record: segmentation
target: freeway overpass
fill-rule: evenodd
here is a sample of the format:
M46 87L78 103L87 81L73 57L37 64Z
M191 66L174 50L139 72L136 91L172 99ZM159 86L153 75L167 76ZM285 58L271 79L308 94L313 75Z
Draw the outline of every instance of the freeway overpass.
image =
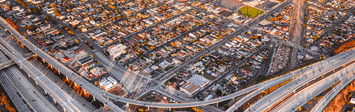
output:
M327 104L331 101L332 101L335 96L339 94L338 93L350 83L354 81L355 79L355 77L350 77L352 78L346 78L342 79L340 83L338 84L330 91L319 101L317 103L312 109L311 112L317 112L321 111L326 108ZM352 73L353 75L355 74L353 70L350 74ZM355 70L355 68L352 69Z
M278 89L264 97L259 100L251 106L250 105L249 110L254 111L263 111L269 109L271 110L276 109L281 105L295 94L296 94L309 86L321 80L325 77L325 78L332 75L338 70L343 68L343 66L349 65L349 61L355 60L355 58L352 53L348 53L353 51L348 51L348 52L340 54L339 56L335 56L335 58L338 58L330 62L326 63L325 62L325 66L319 66L313 70L303 74L302 77L298 77L297 79L293 80L285 85L278 88Z
M11 46L1 38L0 37L0 41L7 47L7 50L4 46L0 45L1 50L5 53L12 59L24 70L25 70L27 74L35 80L36 84L38 84L50 95L62 106L64 110L71 111L87 111L87 109L82 105L77 102L67 94L61 89L52 82L46 77L45 77L41 71L40 71L35 67L31 64L20 54Z
M12 60L8 60L8 61L0 63L0 70L1 70L15 64L16 63ZM28 59L37 55L33 53L26 53L28 54L24 54L23 57L26 59Z
M328 58L322 61L316 63L309 66L284 75L280 77L284 77L287 76L289 77L291 73L295 75L292 76L296 76L292 79L298 79L300 75L301 76L310 75L315 76L319 75L325 71L321 72L320 72L318 68L328 69L329 68L333 68L336 66L341 66L343 62L344 64L345 62L345 60L351 58L351 54L347 53L341 53L341 54ZM232 106L226 111L233 111L243 104L251 98L265 90L273 86L265 86L258 89L258 90L251 93L246 96L237 102ZM254 108L259 107L258 102L255 103L255 104L250 107L250 108ZM282 93L279 88L278 90L272 93L273 94ZM261 106L262 105L268 106L263 103L260 102ZM270 98L263 98L265 99L264 100L268 100ZM294 81L289 82L289 83L298 81L292 80ZM291 77L292 78L287 78L289 79L293 78ZM280 81L278 84L281 83ZM347 51L350 52L352 51ZM307 78L310 79L312 78ZM284 86L280 87L281 88ZM263 99L259 99L262 100L263 100Z
M350 81L350 82L355 78L353 73L350 71L353 71L355 68L355 64L353 63L348 66L343 66L343 68L337 71L333 71L335 72L331 75L317 82L316 83L306 87L306 88L292 96L290 98L277 108L276 107L275 111L279 111L288 112L298 110L298 106L304 105L305 104L310 100L318 95L331 86L339 81L341 81L342 82L338 84L346 86L348 81ZM334 89L343 90L340 88L336 88ZM331 100L332 98L328 99ZM327 105L326 103L325 106Z

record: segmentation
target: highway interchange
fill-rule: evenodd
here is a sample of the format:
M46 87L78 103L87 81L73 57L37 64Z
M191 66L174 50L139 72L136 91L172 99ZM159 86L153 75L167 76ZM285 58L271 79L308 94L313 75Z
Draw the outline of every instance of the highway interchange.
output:
M118 107L107 99L115 100L131 104L149 107L176 108L196 107L213 104L234 98L247 93L251 93L227 110L232 111L239 107L242 103L255 95L286 80L293 79L292 81L269 95L263 98L249 108L250 110L259 111L266 110L271 105L275 103L285 95L270 95L273 94L281 93L286 95L292 92L296 89L310 82L314 79L321 76L325 73L343 65L350 60L354 60L353 54L349 53L343 53L316 63L301 69L296 70L287 74L255 85L238 91L226 96L205 101L196 102L198 101L174 104L146 102L120 97L104 91L90 83L68 68L31 43L10 26L3 18L0 18L0 22L20 41L29 49L47 62L55 68L56 68L68 77L106 105L116 111L124 111ZM59 89L55 89L57 86L48 79L29 62L5 41L0 39L4 46L0 46L1 50L7 54L16 63L30 75L44 88L67 110L72 111L87 110L78 104L73 100L66 100L69 102L60 99L66 98L70 99L72 98L64 95L67 94ZM170 78L172 74L191 62L192 61L185 61L182 65L160 77L156 78L149 83L151 83L158 80L158 82L164 82ZM190 59L188 60L193 60L226 42L229 38L233 38L233 36L229 36L224 39L200 52ZM336 73L332 75L331 79L322 79L322 83L327 80L336 81L341 80L350 81L345 76ZM265 19L264 15L270 14L266 13L248 25L256 24L260 20ZM236 32L232 34L232 35L244 32L246 28L241 28ZM278 7L282 7L292 1L288 0ZM295 105L287 107L289 109L293 109ZM160 87L162 83L158 83L156 87ZM59 93L64 96L58 97ZM53 88L55 92L50 92ZM298 96L293 97L298 99ZM349 67L353 67L353 63L352 65ZM348 78L352 78L350 75ZM66 103L72 103L70 105Z

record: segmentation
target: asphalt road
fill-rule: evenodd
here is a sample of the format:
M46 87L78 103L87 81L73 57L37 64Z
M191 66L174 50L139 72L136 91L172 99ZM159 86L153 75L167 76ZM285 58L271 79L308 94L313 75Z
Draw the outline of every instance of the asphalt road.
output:
M349 66L340 70L332 75L319 81L314 84L311 85L302 91L294 95L282 105L278 106L280 107L274 110L276 111L280 111L287 112L298 110L298 106L304 105L305 104L310 100L315 97L319 94L321 93L332 85L336 83L338 81L339 81L343 82L338 84L342 85L346 85L349 83L343 83L345 82L343 81L348 82L348 80L352 80L355 79L355 78L352 72L348 72L346 73L347 70L351 70L355 69L355 64L353 64ZM341 88L335 88L341 90L343 89ZM335 91L330 91L330 94L333 94L331 93ZM329 100L331 99L333 98L329 98ZM317 105L319 103L318 101ZM328 104L323 104L326 105Z
M305 6L305 1L303 0L296 0L294 4L294 11L292 18L293 18L291 22L291 32L290 34L291 42L297 45L300 45L300 38L302 38L303 34L303 28L305 28L301 25L303 25ZM290 61L291 61L290 65L290 69L295 69L295 68L298 63L298 57L297 59L298 53L298 48L292 48L291 54L290 57Z
M82 105L76 102L59 88L50 81L45 77L43 77L43 74L39 71L25 59L15 50L8 44L2 39L0 38L1 41L10 51L9 51L4 47L2 45L0 46L3 52L4 52L11 58L28 73L32 77L49 93L52 97L58 101L58 103L62 105L63 107L64 108L69 111L75 111L86 110L86 108L82 107ZM11 50L12 53L10 53Z
M348 62L355 59L353 56L355 54L343 54L342 56L338 56L334 59L333 57L332 61L322 61L321 65L316 67L315 69L310 70L305 73L302 74L301 77L298 77L285 85L278 88L278 89L259 100L250 107L250 111L262 111L267 109L274 104L279 103L281 102L281 104L285 102L282 101L286 101L287 100L282 100L283 98L293 92L297 89L301 87L317 78L323 78L322 75L329 72L330 71L332 71L340 66L342 66Z

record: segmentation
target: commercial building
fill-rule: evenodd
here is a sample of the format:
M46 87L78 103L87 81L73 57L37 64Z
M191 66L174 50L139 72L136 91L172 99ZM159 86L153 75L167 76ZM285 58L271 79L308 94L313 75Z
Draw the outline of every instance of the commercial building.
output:
M210 80L207 79L200 75L193 75L190 79L186 80L189 81L202 88L202 87L206 86L209 82Z
M193 83L189 81L188 82L181 87L180 86L181 91L182 91L191 96L198 91L199 91L200 88L196 85Z
M111 89L116 86L118 85L116 84L118 84L116 80L109 76L109 77L103 79L99 82L99 86L105 90L106 91L110 90Z

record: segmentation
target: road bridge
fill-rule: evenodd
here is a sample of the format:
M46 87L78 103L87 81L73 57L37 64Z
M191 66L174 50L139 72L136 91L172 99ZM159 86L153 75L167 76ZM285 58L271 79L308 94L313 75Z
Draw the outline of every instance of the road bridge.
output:
M15 64L16 63L12 60L7 60L7 61L0 63L0 70L1 70L5 68L9 67ZM31 53L24 54L23 57L26 59L28 59L37 55L35 54L31 52Z
M19 65L22 69L26 71L27 74L35 80L36 84L38 84L50 95L63 107L65 111L87 111L87 109L80 104L74 100L61 89L52 82L46 77L45 77L41 71L40 71L35 67L31 64L21 55L11 46L1 38L0 37L0 41L8 48L7 50L4 46L0 45L1 50L4 52Z

